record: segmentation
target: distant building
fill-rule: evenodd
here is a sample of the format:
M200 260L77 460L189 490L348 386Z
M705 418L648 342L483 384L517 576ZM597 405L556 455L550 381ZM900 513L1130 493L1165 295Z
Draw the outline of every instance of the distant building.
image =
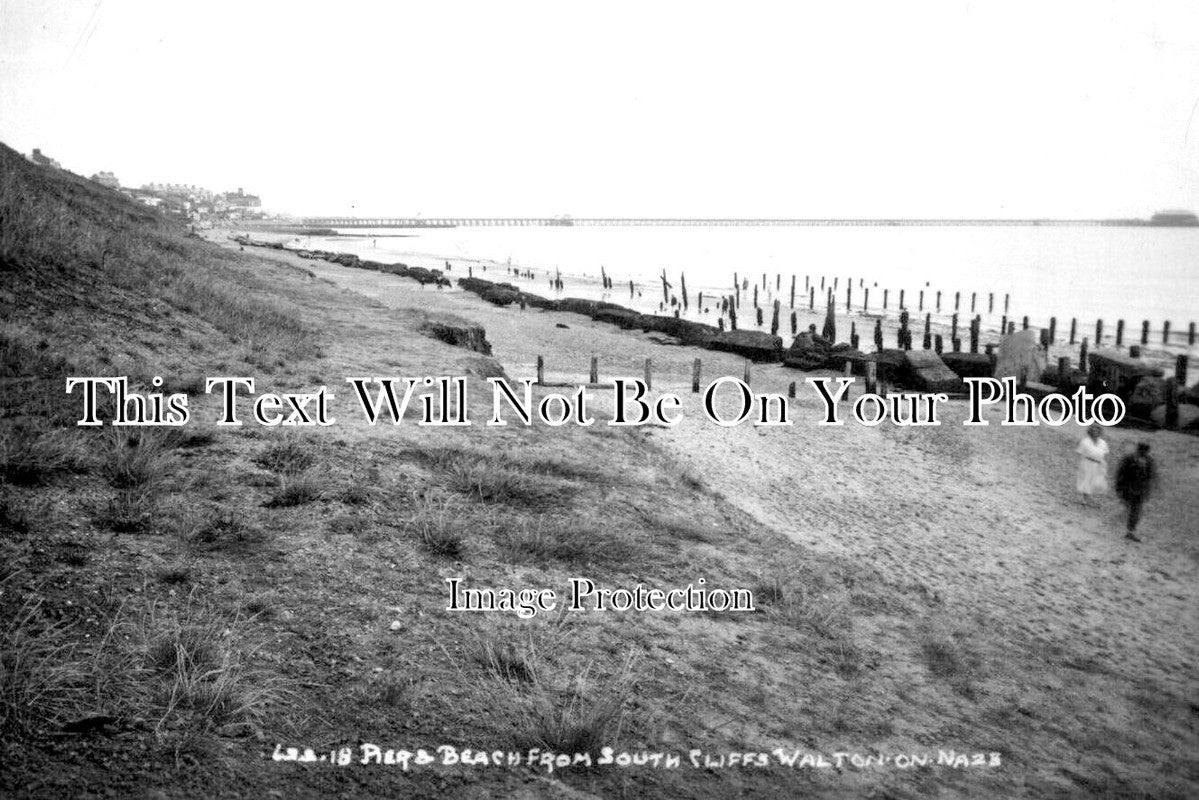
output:
M34 148L30 156L28 157L30 161L38 165L52 167L57 169L61 169L60 163L42 153L39 148Z
M254 208L259 208L262 202L258 196L244 193L240 186L236 192L226 192L223 198L226 204L231 208L245 209Z
M1178 209L1171 209L1158 212L1153 215L1149 223L1151 225L1158 226L1181 227L1192 227L1199 226L1199 217L1191 211Z
M119 181L114 173L101 171L91 176L91 180L102 185L115 190L120 190L121 187Z
M164 197L175 198L181 201L211 201L215 195L212 191L199 186L191 185L163 183L150 183L142 186L142 191Z

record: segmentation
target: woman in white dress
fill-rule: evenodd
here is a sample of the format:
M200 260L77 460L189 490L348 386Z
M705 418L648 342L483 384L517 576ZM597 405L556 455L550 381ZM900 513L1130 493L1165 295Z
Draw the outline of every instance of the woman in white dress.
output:
M1107 442L1101 438L1101 428L1094 424L1088 431L1087 437L1083 438L1075 450L1079 457L1076 486L1079 492L1085 497L1104 493L1107 488L1107 469L1106 460L1109 450Z

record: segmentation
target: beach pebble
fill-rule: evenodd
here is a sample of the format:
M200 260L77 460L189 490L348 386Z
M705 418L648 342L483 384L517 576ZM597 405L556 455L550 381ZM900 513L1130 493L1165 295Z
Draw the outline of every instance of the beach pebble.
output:
M402 629L402 624L399 620L395 620L390 623L389 628L390 631L394 632L398 631Z

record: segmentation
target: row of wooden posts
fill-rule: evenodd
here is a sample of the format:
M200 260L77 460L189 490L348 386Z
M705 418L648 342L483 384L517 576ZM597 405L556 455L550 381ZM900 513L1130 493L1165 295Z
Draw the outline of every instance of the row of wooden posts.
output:
M1058 362L1058 383L1060 387L1072 391L1072 378L1073 372L1070 357L1059 357ZM1185 388L1189 361L1187 354L1181 354L1176 357L1173 385ZM867 392L875 392L877 363L873 361L865 362L866 378L865 383ZM700 389L702 370L702 360L695 357L692 372L692 393L698 393ZM590 358L589 384L596 386L599 382L599 357L594 355ZM647 389L652 389L652 376L653 368L652 359L648 357L644 359L643 379ZM545 384L544 356L538 355L536 365L536 378L538 384ZM743 379L747 385L751 385L752 371L752 361L745 360ZM1084 346L1080 360L1080 370L1087 371L1087 354ZM941 336L937 335L936 341L938 348L936 352L940 352ZM988 345L986 351L988 355L993 355L993 346ZM794 397L794 381L789 396ZM847 362L845 374L849 374L850 366ZM1021 376L1022 383L1026 376ZM1135 357L1140 354L1131 354Z
M721 313L729 313L733 329L736 329L736 309L740 307L740 294L744 281L734 272L734 295L722 298ZM1011 333L1014 329L1014 322L1009 322L1010 294L1004 294L1001 332ZM808 295L808 309L815 312L816 286L809 276L805 276L805 291ZM825 278L820 278L820 290L827 293L828 304L835 305L834 297L839 279L834 279L831 288L826 290ZM757 284L754 284L753 302L758 326L763 325L763 313L758 301ZM1140 341L1141 347L1149 344L1151 330L1149 320L1143 320ZM1123 347L1125 326L1124 320L1117 320L1115 347ZM1171 337L1171 323L1167 319L1160 330L1162 345L1169 345ZM1188 347L1196 345L1196 322L1190 322L1185 335ZM774 300L773 307L772 334L777 335L780 300ZM1073 345L1077 342L1078 318L1071 318L1069 344ZM1104 325L1101 319L1096 321L1095 346L1102 346ZM862 313L869 310L869 287L864 287L864 279L858 279L863 288ZM845 311L852 311L852 280L846 288ZM1049 319L1050 343L1056 342L1057 317ZM962 292L954 292L954 320L961 309ZM996 293L987 293L988 314L994 313ZM796 276L792 275L790 308L795 309ZM979 293L970 293L970 313L975 315ZM935 314L942 311L942 292L938 290L935 294ZM900 289L898 308L902 311L907 311L905 300L906 290ZM919 289L917 311L924 312L925 291ZM883 289L882 311L888 310L890 289ZM796 316L792 313L792 334L796 333ZM1026 315L1023 319L1023 329L1029 328L1029 319ZM684 297L686 293L684 278L682 282ZM781 285L781 274L775 281ZM767 283L763 275L763 287ZM665 292L665 273L663 277Z
M692 393L699 393L702 376L702 359L694 358L692 373ZM590 358L589 385L599 385L599 357L594 355ZM647 389L652 389L652 383L653 365L652 358L645 357L643 368L643 380ZM537 384L545 384L545 366L544 357L539 355L536 364ZM743 380L747 385L751 385L752 375L752 361L745 360L744 365ZM791 386L790 397L795 397L795 382Z
M817 286L810 276L806 275L803 292L808 295L809 309L814 311ZM747 288L748 281L734 272L734 295L737 308L741 305L740 295L743 288ZM821 276L819 289L823 295L827 291L831 299L838 290L839 278L834 278L826 291L826 279ZM860 278L857 282L864 292L862 308L863 312L868 311L870 288L865 286L865 280ZM797 278L792 274L790 292L790 308L796 308ZM846 287L846 312L852 310L853 283L849 280ZM979 293L973 291L970 295L970 313L976 313ZM925 303L925 292L922 288L918 293L917 311L923 311ZM994 313L995 305L995 293L987 293L988 313ZM890 289L883 289L882 310L887 310L890 302ZM906 309L906 290L900 289L898 307L901 311ZM942 309L942 291L938 290L935 294L935 310L938 314ZM961 311L962 292L954 292L954 311ZM1010 294L1003 294L1003 313L1009 313L1010 303ZM758 286L755 282L753 286L753 305L758 308ZM781 274L776 279L776 285L781 292ZM681 281L685 298L685 276ZM762 287L766 288L766 277L764 273ZM666 286L665 271L663 275L664 291Z

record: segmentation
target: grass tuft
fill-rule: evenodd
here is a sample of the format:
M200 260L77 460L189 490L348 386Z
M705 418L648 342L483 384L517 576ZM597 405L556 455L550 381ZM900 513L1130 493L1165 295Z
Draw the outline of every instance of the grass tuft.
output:
M279 508L292 507L309 503L323 499L324 495L324 483L313 476L301 474L283 479L281 487L265 505L269 508Z
M300 473L312 467L316 462L316 457L313 451L307 446L297 441L291 439L268 444L253 460L262 467L277 473L288 474Z
M436 499L424 498L418 506L416 512L404 525L405 532L414 534L419 543L432 554L445 558L460 558L466 553L466 536L462 528L467 522L467 518L457 509L452 508L447 502Z
M114 427L110 439L110 454L104 465L104 471L111 485L118 489L150 488L164 476L170 467L170 459L165 449L168 434L137 428Z
M90 465L85 438L74 430L58 430L42 431L27 425L6 426L0 434L0 474L6 482L20 486L35 486L48 484L55 476L65 473L85 471Z

